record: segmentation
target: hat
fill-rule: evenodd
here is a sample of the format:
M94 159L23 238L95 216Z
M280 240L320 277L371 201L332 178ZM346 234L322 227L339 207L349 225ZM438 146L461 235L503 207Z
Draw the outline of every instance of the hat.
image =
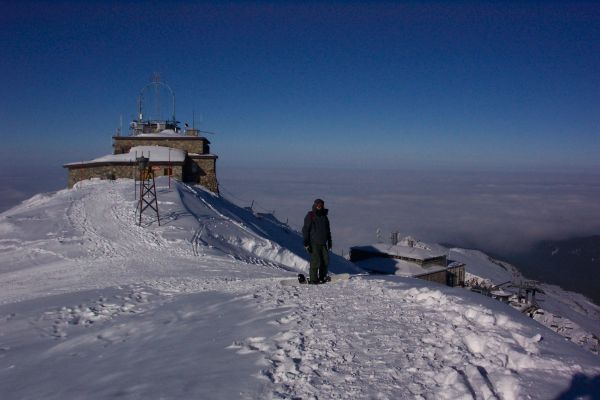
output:
M322 205L324 205L324 201L322 199L318 198L314 201L314 205L316 205L320 203Z

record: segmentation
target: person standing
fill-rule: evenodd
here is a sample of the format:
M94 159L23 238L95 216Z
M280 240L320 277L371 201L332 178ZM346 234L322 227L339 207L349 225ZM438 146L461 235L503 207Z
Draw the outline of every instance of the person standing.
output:
M307 213L302 230L304 243L305 248L311 256L310 265L310 272L309 283L323 283L329 280L328 274L329 256L329 252L332 247L332 241L330 227L330 223L328 217L328 211L324 206L324 201L321 199L315 199L312 210Z

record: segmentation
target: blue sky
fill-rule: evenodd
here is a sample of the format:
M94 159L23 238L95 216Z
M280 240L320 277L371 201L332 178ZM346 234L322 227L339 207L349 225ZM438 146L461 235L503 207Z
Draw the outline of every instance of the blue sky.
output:
M0 100L2 163L6 166L30 157L32 162L52 166L111 153L111 138L122 114L126 124L135 115L137 94L155 72L159 72L176 93L178 120L191 123L193 111L200 129L218 132L210 137L221 166L301 166L356 168L457 167L471 169L600 169L600 6L593 2L227 2L41 2L3 1L0 19L0 74L4 93Z

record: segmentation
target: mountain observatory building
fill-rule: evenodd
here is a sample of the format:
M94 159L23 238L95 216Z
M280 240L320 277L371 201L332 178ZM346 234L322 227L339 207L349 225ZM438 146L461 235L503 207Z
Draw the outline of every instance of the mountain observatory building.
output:
M131 122L128 136L122 136L119 128L113 138L113 153L93 160L69 163L62 166L68 169L68 188L80 181L93 178L105 179L130 178L135 179L139 173L136 159L143 156L149 158L149 163L156 176L169 176L183 182L203 185L212 192L218 193L218 183L216 173L216 161L218 156L210 152L210 140L200 135L201 131L186 124L183 131L175 117L175 95L169 86L160 81L159 76L155 78L141 90L139 95L137 119ZM167 104L172 106L170 118L161 118L161 97L171 98ZM154 96L154 108L146 115L144 111L145 102L149 94Z

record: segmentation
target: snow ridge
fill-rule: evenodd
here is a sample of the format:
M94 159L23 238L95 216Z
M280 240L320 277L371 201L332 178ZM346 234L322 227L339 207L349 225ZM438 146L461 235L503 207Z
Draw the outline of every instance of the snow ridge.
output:
M589 394L600 388L577 386L577 377L600 375L598 357L584 350L508 306L475 293L403 277L354 275L349 280L323 285L281 286L279 282L307 269L307 259L299 233L268 216L260 216L201 189L176 183L170 191L164 178L157 180L161 227L150 219L137 227L132 180L79 182L73 189L38 196L0 215L0 390L3 399L40 398L53 399L76 398L172 398L435 399L480 398L489 399L554 398L572 388ZM477 274L484 274L491 262L484 254L455 253L474 262ZM339 256L331 259L333 272L357 272L357 268ZM491 279L504 279L510 272L495 265Z

